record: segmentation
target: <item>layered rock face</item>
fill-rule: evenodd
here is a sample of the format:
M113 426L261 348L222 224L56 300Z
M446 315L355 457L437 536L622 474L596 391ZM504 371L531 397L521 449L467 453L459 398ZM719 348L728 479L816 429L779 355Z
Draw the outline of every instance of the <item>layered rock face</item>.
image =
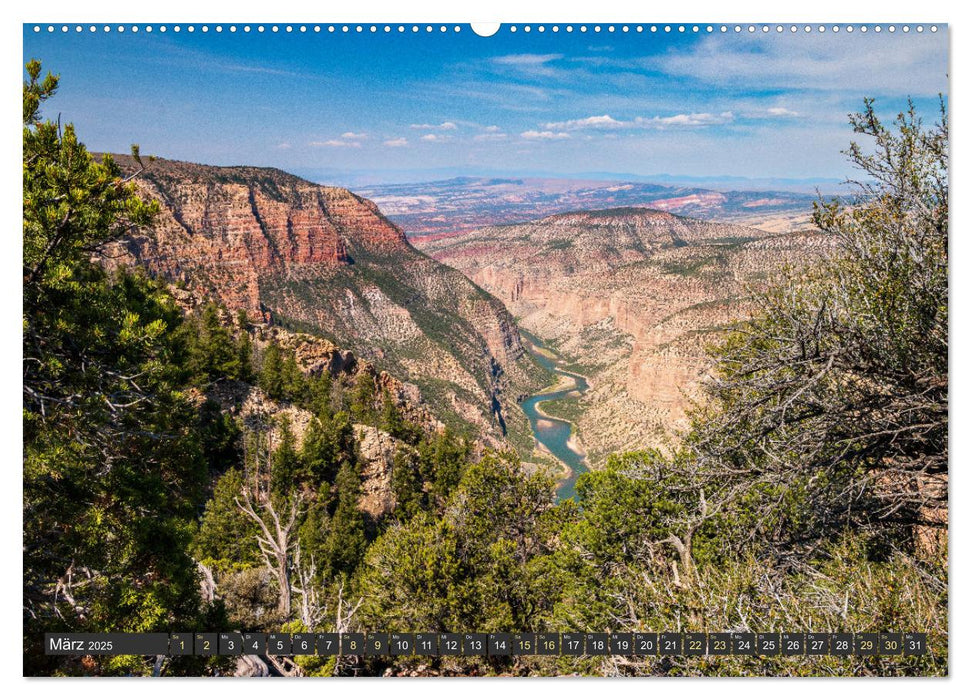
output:
M309 332L331 340L407 382L418 385L438 416L458 427L469 426L495 444L526 440L528 427L513 397L544 380L543 372L522 348L517 328L503 304L457 272L418 252L374 204L342 188L320 186L275 169L244 167L225 168L156 159L134 178L146 196L159 200L162 210L153 228L120 244L108 257L120 264L136 264L222 302L230 309L244 309L252 319ZM115 159L133 174L138 167L128 156Z
M548 341L590 380L591 387L580 403L583 409L578 426L589 457L595 466L612 451L649 446L671 446L686 426L686 408L695 397L706 366L706 345L731 322L750 313L748 295L784 263L799 264L829 249L829 240L820 233L771 234L742 226L708 222L650 209L626 208L555 215L525 224L491 227L436 241L416 240L430 255L458 269L504 301L525 329Z
M173 161L158 160L150 163L136 180L145 195L159 201L163 208L151 232L135 235L126 242L127 251L139 262L169 278L182 280L204 290L231 308L244 309L257 318L267 313L259 290L262 278L277 276L312 277L351 264L342 232L352 232L364 245L388 249L406 243L402 232L382 217L376 206L344 189L319 186L278 170L245 167L223 168ZM137 167L128 157L116 156L116 160L131 171Z

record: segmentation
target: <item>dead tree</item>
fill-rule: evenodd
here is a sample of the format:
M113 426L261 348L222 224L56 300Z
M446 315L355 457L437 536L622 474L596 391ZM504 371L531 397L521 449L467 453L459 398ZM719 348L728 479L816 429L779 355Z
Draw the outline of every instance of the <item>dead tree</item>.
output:
M257 539L258 547L266 565L278 583L279 593L278 613L285 619L289 619L291 614L291 554L297 545L296 528L304 495L298 492L285 496L274 497L270 489L272 451L266 423L261 416L256 416L252 444L247 445L245 459L247 477L244 481L241 503L240 498L234 499L237 505L259 528Z
M237 506L256 523L260 530L257 541L263 559L277 581L279 589L279 598L278 611L284 619L289 619L291 614L291 552L295 549L297 542L295 529L303 497L298 493L289 498L288 508L282 518L271 498L267 498L260 504L255 503L248 489L244 489L243 502L236 499Z
M294 572L296 576L296 582L293 586L293 590L300 595L299 610L300 619L307 630L316 630L327 614L327 604L322 602L318 587L313 584L317 571L315 558L311 555L309 565L303 561L302 549L298 543L295 549L294 562Z

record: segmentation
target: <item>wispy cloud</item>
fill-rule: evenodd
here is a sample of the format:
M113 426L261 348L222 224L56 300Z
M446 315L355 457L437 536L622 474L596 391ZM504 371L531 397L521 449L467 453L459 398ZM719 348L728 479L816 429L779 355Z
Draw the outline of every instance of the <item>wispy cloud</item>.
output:
M557 140L570 138L570 134L563 132L556 132L548 130L541 131L533 130L529 130L521 133L520 135L523 139L532 140Z
M793 117L800 116L798 112L789 109L785 107L773 107L767 109L766 112L769 116L778 117Z
M513 54L494 57L491 59L493 63L501 65L520 66L533 66L546 64L552 61L561 59L565 56L558 54Z
M386 140L383 142L385 146L394 148L401 147L405 147L409 144L407 138L401 137Z
M362 143L355 141L350 141L339 139L330 139L322 141L312 141L308 143L312 147L328 147L339 148L344 147L359 148Z
M897 94L930 95L947 90L947 44L926 34L814 34L806 37L742 35L729 42L718 36L707 37L688 48L643 60L644 67L713 84L758 88L805 89Z
M410 128L418 130L437 130L448 131L455 130L458 128L455 122L449 121L445 121L439 124L431 124L427 123L417 124L411 124Z
M341 134L341 139L350 140L363 140L367 138L367 133L357 133L349 131Z
M514 73L527 78L547 78L555 76L558 70L550 63L564 58L563 54L512 54L502 56L492 57L489 62L494 70Z
M473 137L474 141L482 142L489 141L501 141L507 139L507 134L499 132L488 132L484 133L478 134Z

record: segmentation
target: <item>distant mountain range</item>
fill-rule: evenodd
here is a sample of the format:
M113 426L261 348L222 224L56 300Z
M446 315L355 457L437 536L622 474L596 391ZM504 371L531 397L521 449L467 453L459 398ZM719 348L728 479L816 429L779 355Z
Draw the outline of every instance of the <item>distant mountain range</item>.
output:
M750 177L731 175L712 175L708 176L662 173L646 174L599 171L585 171L570 173L560 173L542 170L513 172L499 169L470 169L466 167L442 167L438 168L355 171L336 168L293 168L292 172L311 181L339 185L356 190L381 185L434 182L462 177L493 179L554 179L611 182L631 182L741 190L782 191L815 194L818 190L827 195L846 192L850 189L844 179L828 177L779 178L773 177Z
M803 229L809 226L815 194L777 190L719 190L702 187L626 181L607 182L595 179L458 177L432 182L376 185L356 188L358 192L374 201L386 215L412 237L451 235L486 226L519 223L571 211L626 207L642 207L710 220L751 226L769 232L783 232Z

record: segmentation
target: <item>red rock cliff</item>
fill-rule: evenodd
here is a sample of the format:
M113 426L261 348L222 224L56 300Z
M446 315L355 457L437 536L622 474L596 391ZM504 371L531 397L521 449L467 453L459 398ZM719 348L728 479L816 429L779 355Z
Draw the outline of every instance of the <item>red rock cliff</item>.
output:
M352 262L347 250L347 235L370 248L392 249L406 243L402 232L382 216L375 205L344 189L319 186L278 170L242 167L225 168L157 159L135 180L146 196L159 200L163 207L150 235L139 235L126 242L124 249L131 258L169 279L190 281L231 308L242 308L255 315L263 315L259 282L263 276L310 276ZM125 168L133 171L136 166L128 157L115 157Z

